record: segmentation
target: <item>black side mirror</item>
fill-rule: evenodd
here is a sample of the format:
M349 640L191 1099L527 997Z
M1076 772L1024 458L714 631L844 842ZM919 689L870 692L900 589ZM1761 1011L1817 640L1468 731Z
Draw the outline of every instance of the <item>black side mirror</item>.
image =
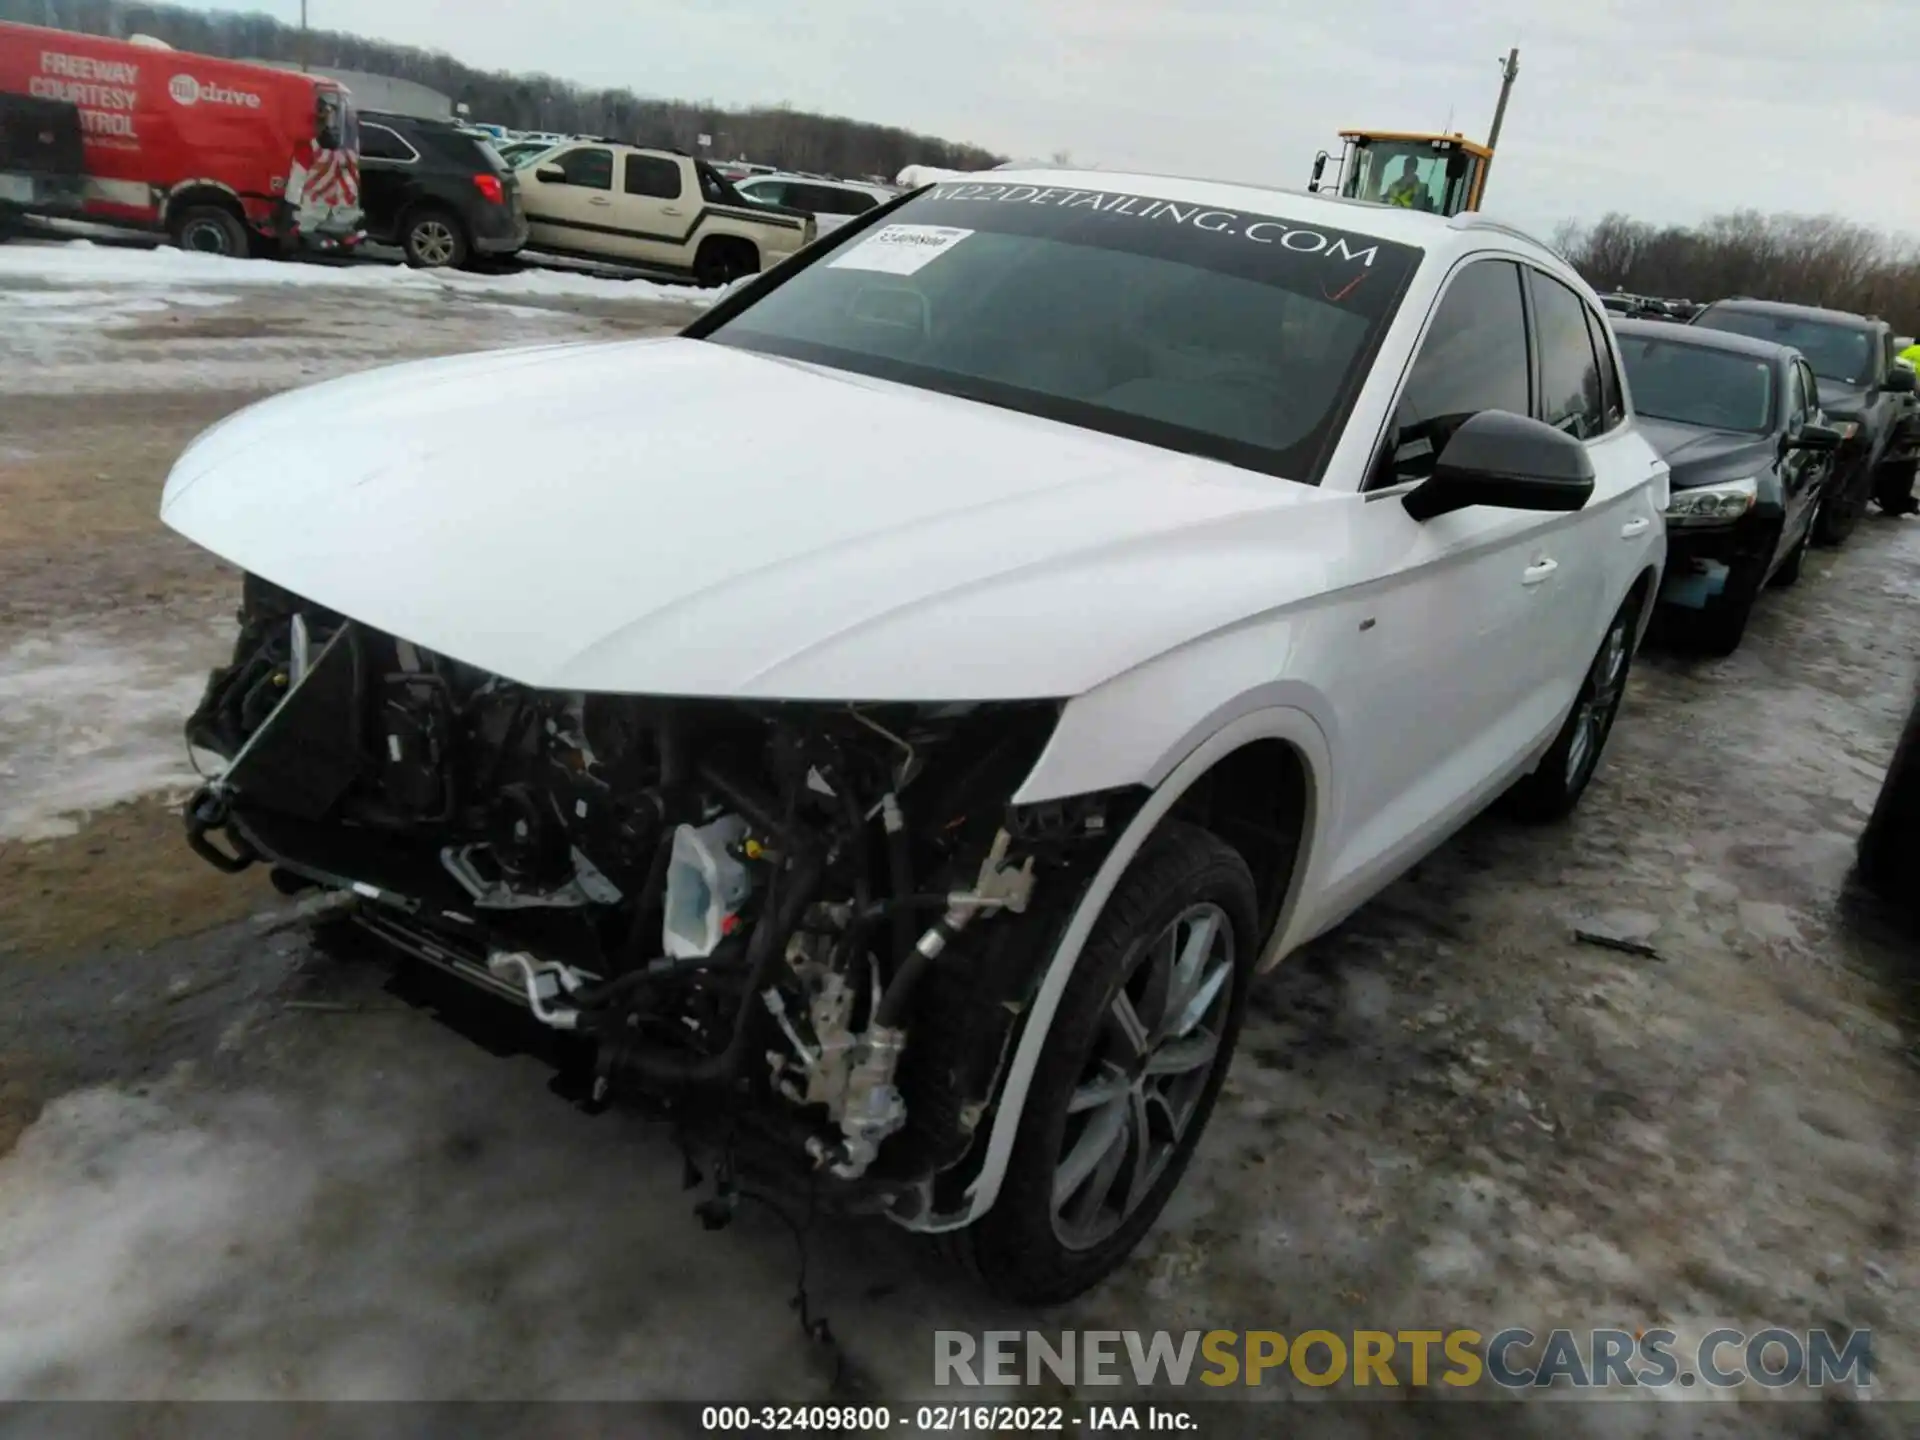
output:
M1881 387L1886 393L1911 395L1920 392L1920 378L1914 370L1897 364L1891 367Z
M1820 453L1829 453L1838 449L1842 442L1842 437L1839 431L1825 425L1808 423L1796 434L1788 438L1788 448Z
M558 165L541 165L534 172L537 179L545 183L565 183L567 177L564 168Z
M1323 150L1316 154L1313 164L1308 188L1310 192L1317 192L1329 159L1329 153Z
M1572 436L1540 421L1499 410L1485 410L1470 417L1456 429L1439 456L1432 476L1402 498L1407 513L1419 521L1473 506L1548 512L1568 512L1582 510L1594 489L1595 471L1583 444Z

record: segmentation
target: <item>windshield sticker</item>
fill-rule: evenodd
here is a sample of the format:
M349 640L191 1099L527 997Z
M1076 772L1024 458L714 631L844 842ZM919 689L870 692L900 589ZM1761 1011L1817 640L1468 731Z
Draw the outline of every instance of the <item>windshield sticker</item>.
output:
M889 224L828 263L830 268L844 268L911 276L976 232L970 229L926 224Z
M1361 241L1359 237L1323 231L1285 220L1125 193L1011 184L948 183L932 186L929 198L946 201L1039 205L1063 209L1082 209L1135 220L1177 225L1283 249L1298 254L1372 267L1378 255L1378 244Z

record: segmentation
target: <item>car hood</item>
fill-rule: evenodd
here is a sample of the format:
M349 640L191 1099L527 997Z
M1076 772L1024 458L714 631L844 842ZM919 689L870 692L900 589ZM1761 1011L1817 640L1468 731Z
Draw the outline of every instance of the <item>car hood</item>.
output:
M1817 377L1818 399L1822 411L1831 418L1858 419L1871 407L1874 393L1863 387L1847 385L1837 380Z
M174 465L161 510L172 528L233 564L350 618L531 686L611 692L807 699L932 700L1066 698L1193 638L1331 586L1353 507L1306 486L1001 409L706 342L679 338L519 350L407 364L347 377L259 403L207 431Z
M1744 432L1729 431L1641 416L1640 429L1670 467L1670 488L1681 489L1752 474L1768 465L1771 440Z

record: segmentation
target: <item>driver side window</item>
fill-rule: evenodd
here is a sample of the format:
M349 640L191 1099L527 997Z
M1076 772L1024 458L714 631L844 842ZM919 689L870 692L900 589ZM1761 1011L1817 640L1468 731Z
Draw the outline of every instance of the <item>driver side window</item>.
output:
M1428 479L1449 438L1464 421L1483 410L1498 409L1524 416L1531 414L1531 388L1527 333L1519 266L1504 260L1472 261L1454 274L1436 309L1404 387L1369 489Z
M577 148L564 153L551 162L563 170L565 177L563 184L606 191L613 189L613 158L611 152L603 149Z

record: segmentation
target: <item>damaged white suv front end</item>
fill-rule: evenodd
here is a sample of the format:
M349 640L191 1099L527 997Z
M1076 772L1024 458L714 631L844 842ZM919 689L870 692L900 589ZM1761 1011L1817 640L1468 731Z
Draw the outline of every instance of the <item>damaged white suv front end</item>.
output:
M1545 426L1510 415L1460 432L1494 464L1537 455L1539 476L1499 476L1504 499L1370 504L1364 480L1446 265L1415 242L1462 243L1442 222L1200 182L1016 174L928 189L849 225L666 340L532 349L393 367L268 401L210 430L176 464L162 507L167 523L247 573L234 663L213 676L188 736L228 763L188 809L189 840L211 862L358 894L366 927L591 1045L597 1097L666 1099L687 1129L752 1139L830 1197L924 1231L960 1231L993 1287L1032 1302L1067 1298L1119 1265L1176 1185L1220 1088L1256 968L1336 921L1509 783L1555 766L1568 805L1591 774L1637 629L1627 593L1658 565L1644 545L1567 565L1565 594L1446 629L1460 558L1524 546L1475 531L1464 505L1507 503L1566 524L1596 490L1585 452ZM1395 705L1442 725L1360 771L1352 757L1386 742ZM1479 699L1433 684L1476 652L1487 673ZM1609 522L1648 510L1643 474L1608 497ZM1578 644L1556 660L1509 654L1519 641ZM506 381L518 397L509 423L488 398Z

